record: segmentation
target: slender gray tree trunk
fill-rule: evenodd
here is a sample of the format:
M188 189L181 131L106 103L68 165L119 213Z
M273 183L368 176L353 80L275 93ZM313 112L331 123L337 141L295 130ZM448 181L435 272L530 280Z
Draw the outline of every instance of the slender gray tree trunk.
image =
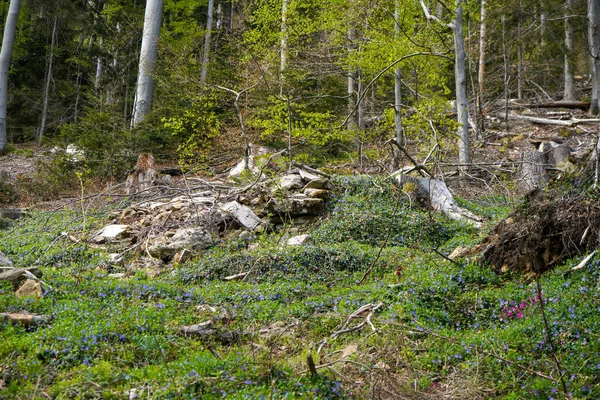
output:
M211 40L213 16L214 10L214 0L209 0L208 3L206 30L204 41L204 45L202 62L201 77L201 83L205 85L208 69L209 57Z
M139 67L132 121L132 127L134 127L143 120L149 112L151 105L154 85L153 78L158 52L158 43L163 11L163 0L147 0L146 4L142 42L140 53Z
M283 0L282 4L281 19L281 28L280 51L280 72L284 72L287 67L288 49L288 22L287 24L288 14L289 0Z
M480 128L480 130L483 134L485 126L485 120L483 112L485 101L485 66L487 42L487 19L486 0L481 0L480 29L479 63L478 68L478 84L479 88L478 95L478 101Z
M403 130L402 109L402 92L401 71L401 67L396 67L394 73L394 114L396 143L401 147L404 147L405 141ZM394 17L395 33L396 40L400 34L400 4L399 0L396 0ZM399 155L397 150L396 161L397 165L399 160Z
M455 72L456 102L458 121L459 125L458 132L458 153L462 171L466 170L466 165L470 163L470 142L468 129L469 127L469 120L467 90L466 57L465 46L463 31L463 0L458 0L455 17L452 23L446 25L453 30L455 53ZM427 19L443 24L439 18L431 14L428 7L425 5L424 0L420 0L420 4Z
M41 144L41 141L44 135L47 122L47 118L49 103L50 90L52 78L54 53L56 44L57 29L58 19L58 14L54 18L52 31L50 53L48 62L47 67L45 84L44 93L42 113L40 126L38 131L37 140L38 144Z
M570 17L573 13L573 0L565 0L565 45L564 68L564 90L563 99L566 101L575 101L575 89L573 67L574 46L573 39L574 31L572 22Z
M347 126L348 130L352 130L356 129L356 119L353 114L354 114L355 96L356 93L355 88L355 81L356 76L354 67L350 64L348 67L348 78L347 82L348 104L348 110L349 116ZM350 43L348 48L349 54L353 50L356 33L355 28L350 28L348 32L348 38Z
M600 81L600 16L600 0L588 0L588 29L589 51L592 61L593 87L592 102L590 110L591 114L598 114L598 103L600 87L599 83Z
M456 95L456 103L459 127L458 130L459 141L458 139L459 159L459 164L468 164L470 161L470 144L468 128L469 128L469 121L467 91L467 81L465 61L466 57L463 30L463 1L459 0L456 12L456 17L453 23L455 50L455 73Z
M505 114L505 119L504 117L507 135L510 129L508 116L509 112L509 97L510 93L509 80L509 67L507 50L506 39L505 15L501 15L502 33L503 60L504 66L504 92Z
M97 58L96 64L95 83L94 81L95 90L97 93L100 89L100 81L102 77L103 71L103 64L102 59L99 55ZM101 48L103 44L103 38L100 38L99 44Z
M522 69L523 59L522 31L522 9L521 0L519 0L518 4L517 29L517 96L518 100L523 100L523 73Z
M358 103L357 110L357 121L358 129L361 131L365 129L365 110L363 90L363 76L362 71L359 66L357 70L357 92L358 100L357 98Z
M217 13L216 25L215 23L216 30L220 30L222 28L223 14L222 5L220 1L217 6L217 10L216 15Z
M11 0L10 3L3 34L2 47L0 51L0 152L5 150L7 142L7 104L8 74L10 66L11 57L15 36L16 28L21 2L21 0Z

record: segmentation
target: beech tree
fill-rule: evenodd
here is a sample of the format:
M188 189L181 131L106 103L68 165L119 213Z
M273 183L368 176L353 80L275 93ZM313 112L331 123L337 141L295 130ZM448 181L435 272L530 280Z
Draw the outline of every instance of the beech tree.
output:
M5 150L7 142L7 104L8 76L13 46L15 39L15 35L18 16L20 10L21 0L11 0L7 16L2 43L2 47L0 51L0 152Z
M209 56L211 43L212 26L214 5L214 0L209 0L208 3L206 30L204 41L201 75L200 79L202 84L205 84L208 71Z
M153 76L158 53L158 42L162 20L163 4L163 0L147 0L145 12L143 35L139 61L139 67L132 121L133 127L142 121L149 112L152 100L154 85Z
M598 114L599 103L600 79L600 4L600 0L588 0L588 29L589 51L592 61L593 83L592 100L590 112L593 114Z
M466 56L463 32L463 0L458 0L454 18L447 26L452 30L454 39L455 60L454 77L456 89L456 106L459 126L458 131L458 148L459 162L462 166L470 163L470 141L468 129L469 127L469 115L467 93ZM423 0L420 1L423 11L427 19L443 24L442 20L436 16L431 14Z

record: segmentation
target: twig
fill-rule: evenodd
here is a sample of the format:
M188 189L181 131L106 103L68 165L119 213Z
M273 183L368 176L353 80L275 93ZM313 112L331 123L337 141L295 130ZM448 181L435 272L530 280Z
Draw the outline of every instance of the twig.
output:
M507 359L487 351L479 349L475 346L462 343L453 338L436 333L429 329L415 330L417 328L394 322L389 322L389 324L418 333L422 333L466 347L472 350L477 350L483 354L497 359L508 364L516 367L531 374L544 378L553 382L558 382L555 378L538 371L533 370L523 365ZM416 324L420 326L420 323L413 319Z
M378 251L377 255L367 270L363 275L361 279L358 283L358 285L362 285L363 283L374 268L380 257L382 253L384 248L386 248L390 238L392 231L391 227L388 227L384 241L380 247ZM399 208L400 200L397 199L395 203L394 208L391 219L393 220L395 218Z
M374 332L377 331L370 319L373 314L384 305L381 301L376 304L367 304L361 307L350 315L346 321L341 329L337 331L332 334L327 338L321 341L317 350L317 353L320 353L322 349L328 341L336 338L345 333L353 332L359 330L364 326L368 324ZM364 318L362 322L353 327L348 327L348 326L353 318L357 318L368 311L368 314Z
M597 254L598 250L594 250L592 253L587 256L576 266L567 271L562 276L566 276L572 272L582 269L586 266L593 257Z
M305 170L312 173L322 176L326 178L331 178L331 175L328 174L317 169L312 168L306 165L299 163L295 161L292 161L292 165Z
M544 325L547 340L550 346L553 358L558 370L560 382L565 396L565 398L570 398L567 387L566 382L564 379L563 369L556 353L556 348L553 341L546 315L545 311L544 300L542 296L542 289L539 274L537 273L535 274L536 282L536 286L540 309Z

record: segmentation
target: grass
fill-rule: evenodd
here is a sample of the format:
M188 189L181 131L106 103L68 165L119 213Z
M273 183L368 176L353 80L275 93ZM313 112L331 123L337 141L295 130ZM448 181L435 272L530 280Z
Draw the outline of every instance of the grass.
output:
M339 191L328 205L332 216L312 232L315 239L307 248L283 248L266 236L257 250L247 251L235 243L215 248L181 266L164 268L154 280L143 270L128 270L125 278L109 277L124 268L108 264L106 252L66 241L60 233L81 229L77 213L36 214L0 232L0 249L19 266L40 265L44 273L44 296L40 299L16 299L10 286L0 284L0 311L48 314L54 318L49 325L27 329L3 323L0 327L0 398L128 398L133 390L139 398L319 398L375 398L392 394L413 398L562 398L560 383L538 375L558 378L541 320L538 303L543 300L569 391L573 398L600 398L600 256L585 268L564 278L562 273L580 260L576 258L542 276L543 299L538 299L533 283L520 276L500 276L481 265L450 263L430 250L435 247L449 253L454 246L477 242L479 234L471 228L401 204L394 213L395 190L385 182L362 178L338 180ZM371 319L378 332L373 332L368 325L328 341L320 355L315 354L319 343L341 328L351 314L364 305L382 302L385 306ZM211 320L221 332L242 332L241 338L232 344L179 335L180 327ZM508 205L464 202L464 206L478 208L494 219L506 215ZM374 261L380 246L389 235L388 243L364 285L356 284ZM222 282L222 277L242 271L251 271L246 281ZM318 378L310 376L305 358L312 353L319 368ZM103 221L89 213L86 223L97 226ZM363 320L359 317L348 324L352 327Z

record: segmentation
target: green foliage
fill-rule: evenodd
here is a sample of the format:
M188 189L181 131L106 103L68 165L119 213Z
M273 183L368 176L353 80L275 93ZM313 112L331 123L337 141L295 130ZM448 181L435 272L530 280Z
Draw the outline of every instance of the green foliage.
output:
M435 213L425 213L418 209L411 209L405 198L390 182L365 176L341 178L335 184L342 188L343 192L335 196L329 204L331 212L331 218L321 224L315 233L316 240L328 243L336 243L348 241L355 241L373 246L383 245L387 241L387 246L405 246L409 247L430 246L437 247L461 230L466 230L455 222L449 221Z
M204 96L199 96L185 99L186 105L177 109L173 115L169 117L162 117L162 121L164 128L168 131L181 143L178 147L178 152L181 165L188 168L202 166L206 160L206 155L210 148L211 141L218 136L219 132L220 120L218 119L214 109L216 105L216 96L210 93Z

